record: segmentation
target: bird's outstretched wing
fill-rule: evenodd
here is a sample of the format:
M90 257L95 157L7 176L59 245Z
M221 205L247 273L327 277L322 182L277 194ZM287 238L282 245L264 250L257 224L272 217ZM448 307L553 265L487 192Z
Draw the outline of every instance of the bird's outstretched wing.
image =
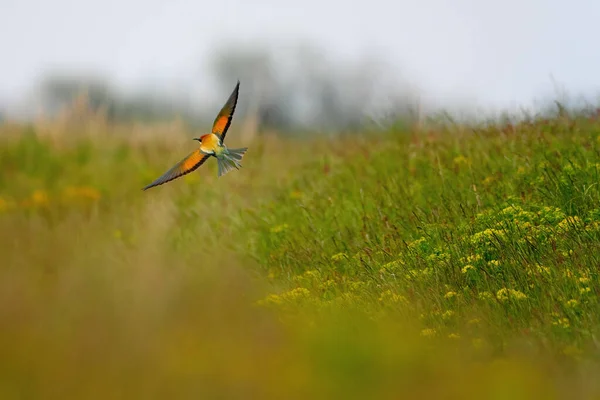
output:
M232 121L236 106L238 98L240 83L238 79L236 86L225 104L220 111L213 124L212 133L220 137L222 143L224 141L227 131Z
M166 172L160 177L142 189L145 190L155 186L161 185L172 180L189 173L195 170L207 160L210 155L205 155L197 149Z

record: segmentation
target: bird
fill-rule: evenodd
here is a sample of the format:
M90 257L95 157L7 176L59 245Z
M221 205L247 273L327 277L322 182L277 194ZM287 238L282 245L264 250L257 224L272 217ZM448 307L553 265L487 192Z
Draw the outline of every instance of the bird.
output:
M187 174L195 170L211 157L216 157L218 165L218 176L219 178L235 168L239 170L241 166L241 161L247 150L247 147L231 149L224 144L224 140L231 124L236 107L239 93L240 82L239 79L233 91L215 119L213 123L212 132L193 139L200 142L200 147L191 153L154 181L143 188L144 191L153 187L161 185Z

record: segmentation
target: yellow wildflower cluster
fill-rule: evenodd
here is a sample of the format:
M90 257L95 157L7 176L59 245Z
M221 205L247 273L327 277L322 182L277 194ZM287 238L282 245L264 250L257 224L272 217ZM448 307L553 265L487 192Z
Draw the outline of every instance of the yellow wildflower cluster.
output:
M302 285L308 283L313 283L321 280L321 276L318 270L308 270L303 273L304 274L293 276L292 280Z
M452 310L448 310L443 313L442 314L442 319L445 320L450 320L455 314L456 313Z
M494 295L490 292L488 291L483 291L478 294L478 298L481 300L489 300L494 299Z
M566 318L562 317L564 318L559 318L553 321L552 323L555 327L556 326L566 329L570 327L570 322L568 318Z
M446 262L450 260L450 254L441 252L443 253L436 254L432 254L427 257L427 260L432 263L435 263Z
M437 333L435 329L427 328L425 329L423 329L420 334L423 337L430 338L436 336Z
M411 281L425 279L433 275L433 269L431 268L425 268L422 270L418 270L412 269L407 272L405 276L407 280Z
M299 287L283 293L281 294L270 294L265 298L257 302L258 305L280 305L286 303L292 303L310 297L310 291L303 287Z
M45 207L49 205L50 201L49 195L46 191L38 189L33 192L29 197L25 199L20 203L23 208L34 208Z
M496 177L492 175L490 175L483 179L482 184L485 185L489 185L495 181L496 179Z
M331 260L335 262L338 262L342 260L347 259L349 258L347 254L342 252L335 254L332 257L331 255Z
M458 296L458 294L457 293L453 291L448 291L444 296L444 298L448 299L452 299Z
M99 200L101 196L99 191L93 187L85 186L79 187L68 187L63 191L62 196L63 200L67 203L81 200L85 201L94 202Z
M466 262L469 263L475 263L481 260L482 258L480 254L473 254L475 255L470 255L466 257Z
M498 291L496 295L497 299L501 301L506 301L510 299L517 300L522 300L527 298L527 296L523 293L519 291L512 289L507 288L503 288L499 290Z
M571 229L580 227L584 224L578 216L570 216L568 217L563 219L557 226L557 231L562 233L570 231Z
M413 241L410 243L408 245L409 248L415 248L417 247L426 241L427 240L423 237L422 237L418 239Z
M385 264L381 267L382 269L387 270L393 270L404 265L404 263L401 259L397 259L399 260L392 261Z
M469 273L470 272L475 272L475 267L472 265L465 265L461 270L462 273L465 274Z
M527 274L531 276L535 275L538 276L544 276L549 277L551 276L551 272L550 268L543 266L539 264L535 264L535 266L528 266L527 269Z
M322 281L319 285L319 289L324 290L328 290L333 288L336 287L337 283L333 280L331 279L327 279L329 280Z
M589 232L595 232L599 230L600 230L600 222L598 221L593 221L591 222L585 226L585 230Z
M454 164L459 165L468 165L470 164L470 160L466 157L463 155L459 155L453 159Z
M574 299L571 299L567 301L566 304L569 308L576 308L579 304L579 302L578 301Z
M390 290L385 290L387 291L382 292L378 300L378 301L383 303L386 304L397 304L399 303L404 304L408 304L408 300L404 296L396 294Z
M476 245L479 244L487 244L492 242L496 240L500 240L504 239L505 235L504 230L494 229L488 228L483 231L475 233L471 238L471 242Z
M590 278L586 276L583 276L578 279L578 282L582 284L586 284L590 282Z
M28 209L35 208L43 208L51 206L56 201L61 202L65 205L78 204L84 203L85 204L93 203L99 200L101 196L100 192L95 188L88 186L82 186L80 187L67 187L61 194L61 195L52 200L50 195L46 190L40 189L35 190L31 195L21 201L19 204L22 208ZM0 198L0 211L6 211L12 208L14 204Z

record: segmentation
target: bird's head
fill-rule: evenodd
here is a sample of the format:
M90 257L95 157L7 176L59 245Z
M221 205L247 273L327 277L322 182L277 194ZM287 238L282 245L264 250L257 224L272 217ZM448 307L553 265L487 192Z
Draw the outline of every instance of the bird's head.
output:
M203 135L197 138L193 138L193 140L195 140L201 143L202 143L204 139L207 139L210 135L211 134L207 134Z

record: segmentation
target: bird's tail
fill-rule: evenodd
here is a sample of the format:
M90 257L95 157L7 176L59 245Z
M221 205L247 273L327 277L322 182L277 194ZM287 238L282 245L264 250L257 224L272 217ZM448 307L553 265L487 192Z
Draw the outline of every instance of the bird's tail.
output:
M218 165L218 175L219 177L234 169L238 169L242 166L240 163L244 155L248 148L238 148L236 149L227 149L227 152L223 152L222 157L217 157Z

